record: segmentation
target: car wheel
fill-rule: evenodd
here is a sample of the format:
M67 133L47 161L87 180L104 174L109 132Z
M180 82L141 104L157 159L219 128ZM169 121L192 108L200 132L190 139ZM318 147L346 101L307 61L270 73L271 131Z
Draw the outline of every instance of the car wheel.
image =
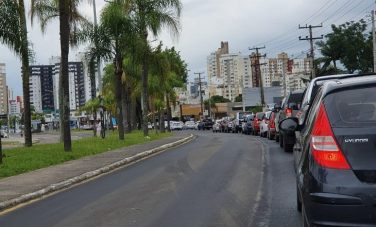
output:
M299 195L297 185L296 187L296 199L297 205L297 209L300 213L302 210L302 204L299 198Z
M279 142L279 136L277 135L275 135L275 141L278 142Z
M302 213L301 211L302 217L302 227L308 227L308 223L306 217L305 210L303 206L302 208Z
M287 152L291 153L293 150L293 145L291 144L286 144L285 139L283 139L283 148L285 152Z

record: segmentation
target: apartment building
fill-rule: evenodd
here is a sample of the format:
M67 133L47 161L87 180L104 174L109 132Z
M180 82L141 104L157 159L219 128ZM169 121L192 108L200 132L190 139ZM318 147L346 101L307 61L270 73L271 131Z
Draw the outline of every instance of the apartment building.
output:
M304 89L306 85L304 82L310 73L310 58L296 59L290 59L287 53L282 52L275 58L264 58L260 52L257 57L255 52L249 55L235 54L228 54L229 46L227 42L222 42L221 47L216 52L212 52L207 58L207 68L208 84L211 95L220 95L232 101L238 96L243 94L243 89L255 87L272 87L277 86L281 87L281 96L285 96L285 94L292 90Z
M49 59L49 65L36 65L30 66L30 76L29 80L30 92L30 103L35 107L36 111L41 113L43 112L54 111L58 112L59 106L59 79L60 61L60 57L53 57ZM91 88L84 86L86 85L83 72L83 66L82 62L68 62L69 72L69 101L70 108L73 112L86 104L85 90L90 90Z
M5 63L0 63L0 115L6 115L8 112L8 96L6 80L6 67Z

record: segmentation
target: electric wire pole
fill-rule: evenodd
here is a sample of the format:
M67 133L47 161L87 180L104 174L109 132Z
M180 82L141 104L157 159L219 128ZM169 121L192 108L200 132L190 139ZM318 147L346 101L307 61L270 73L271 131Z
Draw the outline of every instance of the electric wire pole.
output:
M266 65L266 63L259 64L259 58L262 57L266 57L266 54L265 54L261 56L258 51L260 49L264 49L265 47L265 46L263 47L249 48L249 50L256 50L256 56L254 58L256 58L255 63L256 64L251 64L251 66L255 67L256 76L259 80L260 91L261 95L261 105L264 107L265 102L264 97L264 91L263 87L262 78L260 67L260 65ZM251 55L250 57L253 58Z
M308 40L310 41L311 49L311 67L312 79L313 79L317 76L315 75L314 58L314 53L313 40L318 39L323 39L323 35L320 36L322 37L317 37L313 38L312 35L312 28L315 28L322 27L322 23L321 25L316 26L308 25L310 26L301 27L299 24L299 29L304 29L309 28L309 30L310 34L309 39L307 35L306 38L303 38L299 37L299 40Z
M200 120L204 119L203 118L203 99L202 95L201 80L201 74L205 73L203 72L196 72L193 74L198 74L199 76L199 87L200 85L199 89L200 89L199 91L200 97L201 113L201 118Z

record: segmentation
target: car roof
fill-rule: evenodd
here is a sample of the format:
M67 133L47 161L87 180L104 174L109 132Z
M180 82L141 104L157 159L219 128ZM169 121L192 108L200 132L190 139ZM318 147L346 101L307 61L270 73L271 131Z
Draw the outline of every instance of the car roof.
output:
M328 93L332 92L339 89L342 90L350 88L354 88L358 87L359 88L367 86L372 85L376 86L376 74L375 74L365 77L361 77L363 76L357 77L345 78L341 78L333 80L326 81L323 85L324 86L325 84L325 92Z
M358 77L371 76L375 74L369 73L367 74L344 74L330 75L317 77L311 80L307 89L306 90L307 93L305 95L306 98L303 98L304 104L308 103L309 104L312 100L310 99L315 97L312 97L313 87L322 85L325 81L341 79L354 78Z

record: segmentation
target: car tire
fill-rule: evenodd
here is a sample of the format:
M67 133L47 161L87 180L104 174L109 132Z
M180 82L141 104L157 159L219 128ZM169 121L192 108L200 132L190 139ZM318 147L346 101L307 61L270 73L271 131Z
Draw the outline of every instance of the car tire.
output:
M297 185L296 187L296 196L297 210L300 212L302 212L302 204L300 200Z
M293 150L293 144L286 144L285 139L283 139L283 148L286 153L291 153Z
M302 217L302 227L308 227L308 223L306 217L305 210L303 206L302 207L302 213L301 211Z

